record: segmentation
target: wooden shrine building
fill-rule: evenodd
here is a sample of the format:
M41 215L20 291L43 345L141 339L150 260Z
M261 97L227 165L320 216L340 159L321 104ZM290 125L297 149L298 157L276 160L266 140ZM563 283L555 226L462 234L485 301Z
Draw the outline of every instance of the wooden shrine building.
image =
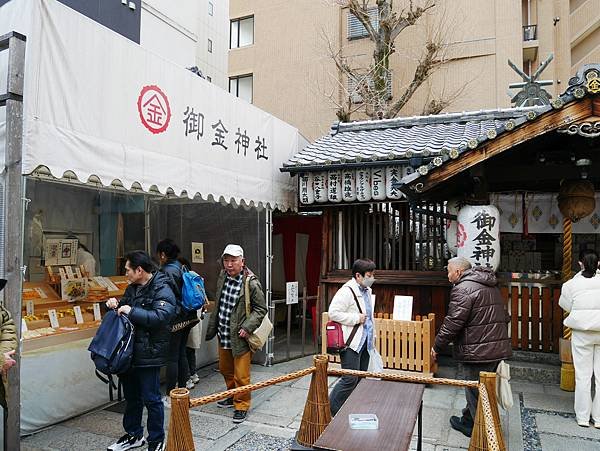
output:
M330 133L306 147L287 162L281 170L297 177L300 211L321 211L323 216L322 255L320 285L320 310L325 311L334 293L350 276L349 268L356 257L372 258L377 265L376 280L373 290L377 297L376 312L392 313L394 295L405 294L414 296L413 314L435 313L440 325L448 304L450 287L443 267L457 248L456 211L462 205L494 205L499 213L500 258L497 271L512 319L511 330L513 348L532 351L558 352L558 339L562 333L562 312L557 303L562 281L581 248L589 247L600 250L600 202L596 202L594 211L572 224L572 255L564 255L563 227L565 222L556 198L563 182L580 180L593 183L592 197L598 198L600 177L600 64L583 66L570 81L567 90L549 105L334 124Z

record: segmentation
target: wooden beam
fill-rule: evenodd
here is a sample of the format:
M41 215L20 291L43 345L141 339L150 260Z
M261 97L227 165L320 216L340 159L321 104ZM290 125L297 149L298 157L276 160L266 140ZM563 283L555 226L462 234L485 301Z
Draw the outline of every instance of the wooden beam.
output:
M563 108L547 113L537 120L523 125L514 131L506 133L499 137L481 146L462 155L455 160L448 161L438 169L432 170L428 175L417 178L410 184L411 188L419 184L419 194L428 191L437 185L451 178L459 173L520 144L563 126L593 115L591 98L587 98Z
M600 116L600 97L598 96L594 96L592 99L592 111L594 116Z

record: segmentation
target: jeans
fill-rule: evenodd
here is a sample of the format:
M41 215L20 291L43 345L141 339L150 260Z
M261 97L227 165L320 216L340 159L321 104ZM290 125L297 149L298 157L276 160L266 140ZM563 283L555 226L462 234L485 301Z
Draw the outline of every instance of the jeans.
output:
M359 382L359 378L352 376L342 376L331 392L330 397L330 407L332 416L335 416L346 400L350 395ZM340 352L341 365L342 369L358 370L365 371L368 369L369 361L369 354L367 348L366 340L360 352L356 352L349 347Z
M462 374L462 380L479 381L479 374L481 371L488 372L495 372L500 361L493 361L495 362L481 363L469 363L463 362L459 363L459 374ZM478 389L466 387L465 392L467 406L463 410L463 417L471 422L475 419L479 393Z
M171 333L169 345L169 355L166 370L166 395L168 396L171 390L177 386L184 389L189 376L189 369L186 351L186 343L191 329L191 325L176 332Z
M147 438L149 442L153 442L164 441L164 408L161 398L159 373L160 375L160 367L134 367L127 373L120 376L124 395L126 402L126 407L123 419L123 426L126 432L136 437L143 437L142 415L144 405L148 413L147 424L148 436Z
M186 347L186 354L189 371L190 375L195 374L197 369L196 362L196 349L194 348Z

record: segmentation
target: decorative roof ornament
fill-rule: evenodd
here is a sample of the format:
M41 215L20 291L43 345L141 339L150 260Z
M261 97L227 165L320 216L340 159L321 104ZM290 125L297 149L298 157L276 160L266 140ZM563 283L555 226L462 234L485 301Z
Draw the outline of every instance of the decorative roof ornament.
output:
M596 63L592 64L587 64L580 67L575 76L569 79L568 87L565 93L560 97L565 98L565 95L571 95L578 99L583 97L587 94L600 94L600 65ZM568 102L570 100L564 99Z
M512 61L508 60L508 65L523 78L523 82L509 84L510 89L521 89L514 96L509 92L509 96L511 96L511 103L517 107L550 105L551 94L541 87L554 84L552 80L538 80L539 77L553 59L553 54L550 54L546 60L542 63L533 75L528 75L516 66Z
M478 140L475 138L471 138L473 139L469 139L469 140L467 143L468 148L473 149L475 149L478 145Z
M579 135L586 138L596 138L600 137L600 121L593 122L589 122L585 121L587 122L583 122L562 127L557 130L558 133L564 133L570 135Z
M591 70L586 73L585 77L587 81L586 85L588 92L593 93L591 94L596 94L600 93L600 73L596 70Z

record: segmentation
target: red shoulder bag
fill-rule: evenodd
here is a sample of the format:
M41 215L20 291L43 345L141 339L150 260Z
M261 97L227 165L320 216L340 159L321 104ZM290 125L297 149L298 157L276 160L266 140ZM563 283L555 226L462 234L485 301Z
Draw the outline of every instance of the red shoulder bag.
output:
M326 332L327 354L339 354L339 352L344 350L348 347L355 335L360 325L360 324L355 325L352 330L348 340L344 343L342 327L341 323L329 320L326 325ZM362 311L356 295L352 288L348 286L353 295L355 301L359 311L362 315Z

